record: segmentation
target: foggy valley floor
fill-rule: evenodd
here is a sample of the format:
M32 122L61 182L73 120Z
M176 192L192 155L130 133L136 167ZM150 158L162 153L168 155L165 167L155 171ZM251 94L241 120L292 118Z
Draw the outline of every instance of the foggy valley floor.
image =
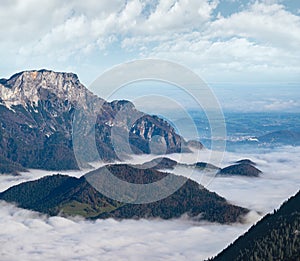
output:
M298 191L300 182L299 169L300 147L282 147L265 154L240 154L226 152L222 164L226 165L243 158L248 158L257 163L263 174L258 178L241 177L237 176L227 177L213 177L200 171L196 171L189 177L198 182L209 180L208 189L216 192L234 204L251 209L244 224L221 225L204 222L192 222L184 217L176 220L129 220L117 221L112 219L92 221L87 221L80 218L47 217L30 211L17 208L2 201L0 215L1 246L1 260L10 260L14 256L18 255L24 260L38 260L43 259L52 260L56 258L62 260L98 260L100 255L102 260L108 260L112 259L125 260L129 258L135 260L143 259L148 260L202 260L217 254L230 243L246 231L265 214L280 206L282 202ZM21 176L0 175L1 192L12 185L57 173L52 171L30 170L30 173L21 173ZM185 155L171 154L171 158L187 163L192 157ZM191 174L190 170L182 167L177 167L171 172L187 176ZM145 157L138 156L130 163L141 163L154 157L149 155ZM84 171L61 172L78 178L83 175ZM207 161L207 153L201 153L199 158Z

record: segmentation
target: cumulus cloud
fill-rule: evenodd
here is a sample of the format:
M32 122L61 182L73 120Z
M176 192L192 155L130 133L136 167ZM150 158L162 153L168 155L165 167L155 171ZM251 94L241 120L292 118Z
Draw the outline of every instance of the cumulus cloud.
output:
M296 48L299 44L300 38L299 33L300 17L286 11L283 5L274 3L265 3L255 2L254 4L249 6L246 10L233 14L228 18L220 17L215 21L213 21L210 28L209 28L211 36L222 38L231 37L243 37L255 39L258 43L268 43L274 46L280 47L284 49L291 48Z
M216 81L216 76L222 81L229 79L236 81L255 81L259 82L268 80L279 81L284 81L288 79L297 80L296 71L299 76L299 51L298 47L300 43L300 17L285 10L284 6L279 4L263 3L254 2L244 9L233 14L228 17L221 16L216 19L210 21L204 29L176 36L165 41L154 47L151 52L151 56L173 59L191 65L210 80ZM278 79L275 75L279 75Z
M159 35L164 31L170 34L175 31L190 31L192 25L209 19L212 10L216 3L210 3L206 0L198 1L191 0L169 1L159 1L157 5L151 10L151 5L149 1L141 1L137 0L129 1L103 1L99 2L92 0L85 1L84 5L79 1L72 0L67 3L62 4L58 1L53 1L41 6L39 2L34 0L28 1L16 1L16 3L7 3L1 10L1 33L5 34L4 42L13 43L15 47L19 49L21 54L35 55L40 54L46 54L51 51L55 53L58 48L66 51L65 56L67 57L75 53L79 53L83 48L93 44L96 49L98 42L110 44L112 35L118 35L122 37L130 35ZM149 15L144 15L148 8ZM102 46L100 44L100 48L106 47L106 45ZM38 12L32 11L38 8Z
M37 66L50 67L61 70L69 68L78 72L89 70L91 74L82 78L95 77L92 71L93 66L98 68L104 55L109 55L115 63L122 62L132 58L151 57L165 58L175 60L192 67L202 74L209 80L215 79L217 72L219 80L251 79L254 74L261 75L264 80L277 76L282 80L298 80L299 71L300 17L294 13L290 13L282 1L252 1L245 5L240 2L240 8L230 15L225 17L215 13L221 5L220 1L196 0L174 0L160 1L138 0L126 1L122 0L114 1L105 0L100 3L94 0L88 0L83 3L76 0L69 1L63 4L55 0L41 5L37 0L18 1L5 1L0 11L1 18L0 25L2 58L6 63L5 70ZM106 66L111 65L111 61L107 61Z

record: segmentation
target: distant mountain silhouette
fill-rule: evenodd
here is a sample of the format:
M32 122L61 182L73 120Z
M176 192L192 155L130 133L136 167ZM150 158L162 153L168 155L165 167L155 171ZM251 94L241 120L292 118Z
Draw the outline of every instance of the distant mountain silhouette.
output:
M249 164L254 166L257 164L249 159L242 159L237 161L236 160L235 164Z
M292 145L297 146L295 145L300 145L300 132L296 131L288 130L282 130L278 131L272 132L262 136L258 137L259 142L265 143L276 144Z
M220 168L212 164L205 162L197 162L193 164L181 163L166 157L158 157L148 162L142 163L144 164L134 165L135 166L141 168L150 168L160 170L164 170L173 169L177 166L188 167L193 167L201 170L205 169L212 170L219 170Z
M199 169L208 169L215 170L219 170L220 168L212 164L204 162L198 162L194 164L195 167Z
M148 162L146 162L140 165L136 165L136 167L144 168L145 169L149 168L158 170L161 169L174 169L174 168L178 163L178 162L169 158L165 157L158 157L160 158L156 158Z
M263 172L261 171L251 164L247 163L249 161L242 161L242 163L236 164L226 167L222 169L218 172L218 175L225 175L229 176L233 175L244 176L253 177L257 177Z

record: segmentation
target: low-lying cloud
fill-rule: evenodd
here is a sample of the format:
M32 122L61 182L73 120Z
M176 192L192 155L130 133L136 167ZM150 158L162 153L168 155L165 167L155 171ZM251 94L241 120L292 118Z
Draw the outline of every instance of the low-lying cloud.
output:
M249 224L245 225L239 224L235 226L204 223L193 223L184 219L167 221L161 220L130 220L118 221L110 219L93 222L78 220L70 220L60 217L46 217L30 211L20 209L0 201L0 240L1 246L0 259L4 261L13 260L109 260L201 260L215 254L248 228Z
M77 218L71 220L61 217L47 217L31 211L21 209L2 201L0 203L0 259L4 261L13 260L130 260L201 260L215 255L245 231L260 218L256 211L264 214L278 207L286 199L295 193L299 188L300 180L298 159L300 155L300 147L284 147L265 154L248 154L226 153L221 167L227 166L237 160L244 158L248 158L256 162L263 173L260 178L230 177L214 177L207 188L218 193L234 203L254 210L245 218L246 224L223 225L204 222L196 223L185 218L174 220L129 220L117 221L112 219L92 221L88 221ZM48 175L53 172L35 170L28 173L23 173L20 177L0 176L1 190L18 183ZM203 172L197 171L190 177L199 182L203 181ZM141 163L154 157L149 155L143 158L139 156L134 159L134 163ZM179 167L173 171L181 175L190 174L190 172ZM199 160L207 160L207 152L199 155ZM80 177L84 172L69 172L70 175ZM190 163L189 158L184 156L180 161ZM179 155L170 155L174 158L179 159Z
M299 170L300 166L299 158L300 154L300 147L282 147L268 153L237 153L225 152L223 161L220 167L224 167L232 164L238 160L247 158L257 163L257 167L263 172L259 178L236 176L223 177L219 176L215 177L215 172L209 173L195 170L191 176L191 172L182 167L177 167L173 172L180 175L188 176L192 179L206 186L209 190L214 191L234 204L248 208L259 212L265 214L279 207L281 203L299 190L300 178ZM205 156L202 160L205 161Z

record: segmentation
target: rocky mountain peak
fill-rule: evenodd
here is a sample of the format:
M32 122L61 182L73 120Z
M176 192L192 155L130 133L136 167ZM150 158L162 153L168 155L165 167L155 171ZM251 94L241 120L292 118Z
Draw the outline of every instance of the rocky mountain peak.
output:
M0 79L0 154L9 163L17 163L26 168L65 169L74 169L78 168L74 153L72 136L74 129L74 118L76 136L84 138L77 145L85 161L98 160L89 152L95 141L101 159L108 161L119 159L119 155L150 153L163 154L168 153L189 152L188 143L165 121L155 116L148 115L137 110L131 102L125 100L108 102L90 92L85 86L81 84L76 74L56 72L45 70L22 71L8 79ZM128 136L131 149L128 149ZM117 154L115 148L119 149ZM96 117L96 124L93 124Z
M0 83L5 85L5 87L9 88L13 88L14 86L15 85L21 82L25 82L36 83L43 81L45 83L50 83L54 84L54 79L58 83L57 81L62 80L62 79L71 81L74 83L79 83L79 80L77 75L73 73L61 72L55 72L51 70L42 69L40 70L33 70L23 71L15 74L8 79L2 79L1 78ZM23 87L25 86L21 86L19 87Z
M115 109L119 111L123 109L132 110L135 108L134 104L131 102L127 100L115 100L110 103L113 109Z
M75 101L78 103L86 103L86 96L93 96L93 94L86 89L80 82L77 75L73 73L57 72L42 69L44 70L23 71L14 75L9 79L0 79L0 95L4 104L9 107L13 105L21 105L25 106L28 104L33 105L37 105L40 100L48 100L51 96L52 93L58 98L62 100Z

